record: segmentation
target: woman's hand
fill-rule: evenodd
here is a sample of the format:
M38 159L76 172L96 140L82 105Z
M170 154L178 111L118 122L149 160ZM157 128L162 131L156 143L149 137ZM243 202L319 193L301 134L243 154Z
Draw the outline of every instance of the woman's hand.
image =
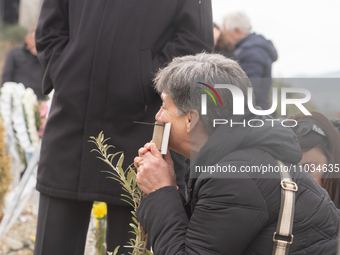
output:
M176 182L176 178L174 170L174 165L170 155L169 149L166 155L162 156L154 143L147 143L144 147L140 148L138 152L139 156L134 159L134 164L137 170L137 182L140 189L146 194L166 186L177 186Z

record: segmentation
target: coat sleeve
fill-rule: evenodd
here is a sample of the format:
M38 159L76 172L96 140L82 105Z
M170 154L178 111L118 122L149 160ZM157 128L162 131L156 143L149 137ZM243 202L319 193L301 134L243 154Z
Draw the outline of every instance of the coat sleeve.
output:
M173 39L167 42L162 50L153 58L153 65L154 71L163 66L167 62L171 61L173 57L181 56L199 53L205 51L209 53L213 51L213 26L212 13L211 0L186 0L184 1L179 1L179 5L176 17L173 22L173 26L176 28L176 32L173 37Z
M61 54L66 46L69 40L68 5L68 0L44 0L40 14L35 36L39 62L45 70L44 82L44 88L48 88L51 89L52 83L49 72L54 63L58 58Z
M246 180L242 179L206 179L199 190L198 199L195 208L190 220L187 217L179 195L174 187L165 187L150 194L143 200L137 214L138 218L149 234L149 238L155 255L164 254L241 254L244 249L254 238L263 227L268 219L268 215L265 203L260 191L251 179Z
M12 49L8 54L6 59L5 62L2 75L2 81L1 85L2 85L7 82L14 82L14 74L16 66L15 65L15 61L14 52Z

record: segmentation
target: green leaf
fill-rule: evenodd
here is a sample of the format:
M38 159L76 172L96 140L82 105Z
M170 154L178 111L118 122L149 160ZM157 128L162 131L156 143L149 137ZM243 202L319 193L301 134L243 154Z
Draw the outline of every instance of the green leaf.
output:
M134 239L130 239L130 242L131 246L134 246L136 242L136 240Z
M101 160L110 166L110 162L108 161L107 160L107 159L99 157L96 157Z
M109 176L105 178L109 178L117 181L120 182L120 179L114 178L116 177Z
M120 199L123 201L127 203L133 207L134 207L134 205L126 200L124 199Z
M136 179L134 179L131 185L132 190L136 190L135 189L137 185L137 183Z
M113 254L114 255L116 255L118 252L120 246L117 246L114 251Z
M138 225L139 224L136 218L134 217L132 217L132 220Z
M93 143L97 145L97 144L96 140L88 140L88 142Z
M110 138L111 137L105 139L105 141L104 139L102 143L104 143L102 144L106 143Z
M125 197L131 200L132 201L133 201L131 197L132 196L124 195L126 194L121 194L121 196Z
M130 170L127 175L127 180L130 185L131 185L131 184L136 178L136 173L132 170Z
M106 171L102 170L101 172L110 174L116 177L116 178L120 178L118 174L116 172ZM121 181L120 179L119 181Z
M119 154L123 154L123 152L121 151L119 152L118 152L112 155L111 153L108 157L109 160L111 155L111 160L110 161L112 165L113 158L114 158Z
M129 231L129 233L131 233L137 236L139 236L139 234L134 231Z
M139 236L140 235L137 227L132 223L128 224L133 228L136 233L139 233L137 235Z
M94 151L99 152L97 153L101 154L99 150L95 149L93 149L89 152L92 153Z
M122 166L124 159L124 154L122 153L117 163L117 167L122 167Z

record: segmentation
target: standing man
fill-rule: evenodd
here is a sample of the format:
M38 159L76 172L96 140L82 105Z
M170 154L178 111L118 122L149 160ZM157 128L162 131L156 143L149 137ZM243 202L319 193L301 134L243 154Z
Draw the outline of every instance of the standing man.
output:
M78 0L44 0L37 28L36 39L39 60L45 69L43 89L46 94L55 89L49 117L43 136L40 163L38 171L37 189L41 194L38 222L35 255L48 254L66 255L83 254L87 230L93 200L108 202L108 220L107 251L113 251L117 245L123 246L127 244L131 209L121 199L122 189L118 183L105 177L101 170L109 170L91 151L94 147L88 141L90 136L97 136L102 129L117 151L125 152L125 167L132 163L138 148L152 137L152 127L134 124L133 121L154 122L154 116L161 104L160 98L152 86L153 73L176 56L199 53L204 50L210 52L213 47L213 34L211 0L98 0L94 1Z
M272 76L271 72L272 68L272 63L276 61L278 57L277 52L272 42L266 39L261 35L255 33L251 33L251 23L249 17L243 12L235 12L227 15L224 19L224 31L230 43L234 45L236 49L234 52L235 58L250 79L254 89L255 99L255 104L265 110L269 108L271 104L269 98L269 94L272 83Z
M31 29L25 37L25 44L21 47L16 47L10 50L7 56L3 70L2 77L2 83L9 82L22 83L25 87L29 87L33 89L39 100L46 99L42 92L42 81L44 72L39 62L37 57L37 53L35 45L35 29Z

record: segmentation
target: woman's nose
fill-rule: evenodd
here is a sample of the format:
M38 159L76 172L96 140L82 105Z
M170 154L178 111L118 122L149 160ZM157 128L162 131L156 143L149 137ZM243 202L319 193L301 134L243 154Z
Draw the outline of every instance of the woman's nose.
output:
M163 122L161 120L161 116L162 108L160 108L158 112L157 112L155 117L156 121Z

